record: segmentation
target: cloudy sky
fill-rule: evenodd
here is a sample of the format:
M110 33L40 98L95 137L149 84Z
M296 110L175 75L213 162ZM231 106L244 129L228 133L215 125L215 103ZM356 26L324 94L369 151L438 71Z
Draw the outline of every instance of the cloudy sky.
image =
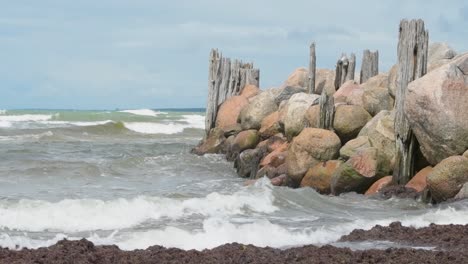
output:
M150 0L44 0L16 1L0 0L0 109L37 108L96 109L133 108L204 107L206 103L208 55L211 47L218 47L226 56L252 61L261 69L261 87L266 88L280 85L294 68L308 65L308 47L311 41L317 42L317 67L332 68L342 52L356 52L359 63L363 49L378 49L380 54L380 67L384 72L395 62L399 20L403 18L423 18L429 31L431 42L445 41L458 51L468 51L468 5L465 0L441 1L430 0L366 1L308 0L293 1L249 0L226 1L222 0L174 0L170 1Z

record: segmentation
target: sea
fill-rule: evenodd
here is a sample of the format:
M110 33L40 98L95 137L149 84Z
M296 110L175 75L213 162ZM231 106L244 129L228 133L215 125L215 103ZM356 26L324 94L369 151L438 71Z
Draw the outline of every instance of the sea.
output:
M234 242L264 247L287 248L309 244L320 245L328 244L359 249L400 246L384 240L358 243L338 242L339 238L355 229L369 229L377 224L384 226L399 220L406 226L422 227L431 224L468 224L468 201L462 201L433 205L414 200L398 199L380 200L353 193L345 194L337 197L321 195L310 188L295 189L272 186L268 179L260 179L253 185L245 186L245 180L237 176L232 164L221 155L211 154L200 157L189 153L204 135L204 109L125 109L121 110L0 110L0 246L12 249L48 247L63 239L76 240L85 238L98 245L115 245L124 250L143 249L155 245L185 249L203 250Z

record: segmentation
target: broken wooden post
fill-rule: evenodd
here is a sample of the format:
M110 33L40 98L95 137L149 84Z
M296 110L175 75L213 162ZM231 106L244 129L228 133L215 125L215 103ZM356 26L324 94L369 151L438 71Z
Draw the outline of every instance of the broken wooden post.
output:
M241 91L246 85L251 84L255 85L259 88L259 69L254 69L253 63L244 63L238 60L231 61L229 58L223 58L222 54L216 49L212 49L210 53L209 64L209 72L208 95L205 122L205 130L207 135L211 129L214 128L218 109L223 102L232 96L239 95Z
M326 90L328 89L323 89L321 95L319 99L319 117L318 124L319 128L330 130L332 130L333 126L333 122L335 109L334 104L334 99L333 94Z
M393 182L397 184L405 184L414 176L414 159L415 151L418 146L418 142L412 132L409 121L405 115L405 109L404 105L406 97L408 83L423 76L427 72L428 40L429 36L428 31L425 30L424 21L419 19L408 21L403 19L400 23L399 32L398 55L398 66L395 105L396 110L395 121L396 152L395 161L395 167L393 173Z
M337 62L336 67L335 80L334 85L335 83L335 90L339 89L343 83L349 80L354 80L355 64L355 54L353 53L352 52L349 59L346 54L343 53L341 57Z
M309 70L309 74L308 93L311 94L316 93L315 89L315 85L316 65L316 59L315 46L315 42L312 42L310 46L310 53Z
M356 57L354 53L351 53L350 57L348 60L348 67L346 76L344 76L344 82L350 80L354 80L355 75Z
M363 53L362 63L361 67L360 76L360 83L364 83L365 82L370 78L374 76L378 75L378 59L379 55L377 49L375 52L371 52L371 51L366 49Z

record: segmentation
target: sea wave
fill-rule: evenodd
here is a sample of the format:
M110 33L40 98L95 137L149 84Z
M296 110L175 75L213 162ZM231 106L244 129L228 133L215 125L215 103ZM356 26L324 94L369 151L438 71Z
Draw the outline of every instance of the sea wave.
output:
M31 140L36 141L34 140L39 140L46 137L50 137L54 136L54 133L51 131L36 134L14 135L16 136L0 136L0 141L26 141ZM1 124L0 126L1 128Z
M0 118L0 122L2 121L13 122L17 122L36 121L46 121L52 119L53 115L33 114L27 114L23 115L1 115Z
M0 115L2 115L6 114L6 111L8 110L4 110L0 109Z
M137 109L133 110L126 110L118 111L124 113L128 113L136 115L147 116L151 116L155 117L161 114L168 114L164 112L155 111L150 109Z
M148 221L162 218L177 219L198 215L206 217L224 217L243 214L248 212L269 213L279 210L273 203L274 199L270 185L265 184L254 188L246 188L232 194L222 194L215 192L201 198L179 199L160 197L139 196L131 199L119 199L107 201L92 199L68 199L57 202L51 202L39 200L21 200L15 203L0 201L0 228L5 229L37 232L35 231L53 230L65 232L73 232L95 230L110 230L134 227Z
M175 134L180 133L189 128L202 129L205 127L205 117L200 115L183 115L181 120L178 122L163 123L147 122L124 122L125 127L130 130L136 132L146 134Z
M107 245L114 244L125 250L144 249L154 245L179 248L186 250L194 249L198 250L209 249L228 243L252 244L256 246L265 247L283 248L310 244L319 245L334 243L342 236L348 234L355 229L363 229L367 230L378 224L387 227L392 221L400 220L404 226L424 227L433 223L438 224L468 224L468 210L460 211L450 207L444 209L431 210L424 214L416 216L405 216L400 219L387 219L374 221L358 220L345 224L340 224L333 226L298 229L277 224L265 219L253 220L247 223L234 223L227 217L211 216L204 220L202 229L188 230L181 228L168 226L160 229L154 229L143 231L123 232L115 231L108 235L97 235L95 231L85 238L99 245ZM34 248L49 246L64 238L75 240L82 238L60 233L53 238L41 240L31 238L26 234L22 236L13 236L5 234L0 236L0 246L12 249L25 247Z

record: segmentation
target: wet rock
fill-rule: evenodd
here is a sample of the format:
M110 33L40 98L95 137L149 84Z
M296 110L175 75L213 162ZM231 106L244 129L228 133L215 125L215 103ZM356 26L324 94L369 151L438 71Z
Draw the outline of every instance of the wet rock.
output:
M465 152L464 152L463 156L467 158L468 158L468 150Z
M339 160L328 160L330 161L321 162L309 169L303 178L300 184L300 187L309 187L313 188L318 192L322 194L330 194L331 190L331 180L333 174L339 166L343 164L343 161Z
M269 92L265 91L256 96L252 98L250 103L245 107L241 111L239 117L241 125L244 130L251 129L260 129L262 120L267 116L272 113L276 111L278 107L274 101L273 95Z
M468 111L461 111L461 109L468 109L468 54L467 54L439 68L410 83L408 87L408 92L405 104L406 114L411 123L413 132L419 142L421 151L430 164L434 165L438 163L449 156L460 155L468 148Z
M405 187L414 189L418 192L421 192L427 189L427 176L432 172L433 168L429 166L416 173L413 177L405 186Z
M198 155L202 155L212 153L219 153L221 152L223 148L223 144L225 140L224 131L221 129L216 127L212 129L211 129L208 136L205 140L202 140L198 146L191 150L191 153Z
M340 149L339 154L340 152L340 157L346 160L348 159L360 150L370 147L371 147L369 139L367 136L360 136L356 138L349 141Z
M357 136L362 128L363 128L372 117L362 106L354 105L338 105L336 108L333 123L333 127L336 133L340 138L343 144Z
M278 167L280 165L284 163L287 156L287 144L285 144L285 148L282 148L274 151L265 156L262 160L260 164L260 166L263 166L270 165L274 167Z
M288 175L298 184L301 182L302 178L309 168L313 167L321 161L331 160L338 157L338 153L341 146L339 137L334 133L328 130L313 128L305 128L298 136L294 138L289 148L286 163L288 167Z
M371 147L359 151L337 169L333 174L331 188L332 194L337 195L346 192L352 192L363 193L375 182L384 176L389 174L388 168L385 167L378 149Z
M278 176L272 179L271 178L271 182L273 186L286 186L290 187L294 184L292 180L289 176L285 174L282 174Z
M468 183L465 183L455 197L455 199L459 200L468 198Z
M275 111L264 118L261 123L261 127L259 131L261 137L263 138L267 138L271 137L276 134L280 133L280 129L281 129L279 121L279 112Z
M380 189L379 194L383 199L389 199L394 197L402 199L413 199L415 200L420 198L422 193L418 193L415 189L406 187L401 185L388 185Z
M253 130L244 130L246 131L241 131L235 138L232 144L233 145L233 149L240 152L247 149L251 149L255 148L258 143L259 143L260 139L258 132L259 131Z
M381 189L391 184L393 176L386 176L378 180L374 183L371 186L365 193L366 196L373 195L379 192L380 192Z
M235 160L234 164L234 168L236 169L238 176L246 178L248 177L252 179L256 176L260 161L263 157L265 150L261 148L257 148L255 149L248 149L240 153Z
M427 184L433 199L437 202L441 202L455 197L465 183L468 182L468 159L462 156L453 156L443 160L433 168L432 172L427 176Z

